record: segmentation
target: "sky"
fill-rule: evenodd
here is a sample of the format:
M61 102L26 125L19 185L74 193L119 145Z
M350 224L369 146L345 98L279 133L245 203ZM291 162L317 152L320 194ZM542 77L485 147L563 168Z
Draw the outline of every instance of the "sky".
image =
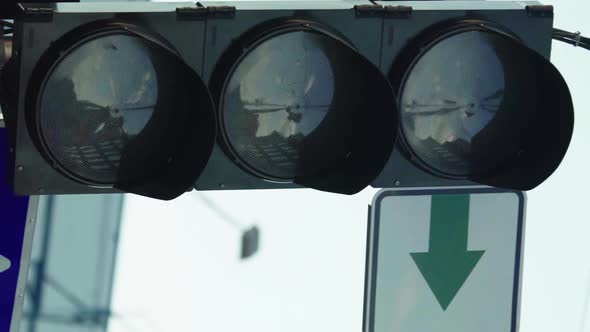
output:
M276 332L325 331L356 332L361 330L362 315L367 205L377 190L370 188L354 196L348 197L308 190L264 191L192 192L170 202L162 202L127 194L114 292L113 306L118 315L112 320L109 332L203 331ZM527 204L520 332L590 331L588 303L590 295L590 240L590 225L587 190L590 185L590 161L586 145L590 140L590 104L587 100L590 52L554 41L551 59L568 82L573 97L576 114L574 137L565 160L551 178L528 194ZM571 31L579 30L590 36L589 2L582 0L543 1L555 6L555 27ZM247 261L239 261L239 230L221 218L203 202L201 194L218 205L245 227L256 223L262 230L260 253Z

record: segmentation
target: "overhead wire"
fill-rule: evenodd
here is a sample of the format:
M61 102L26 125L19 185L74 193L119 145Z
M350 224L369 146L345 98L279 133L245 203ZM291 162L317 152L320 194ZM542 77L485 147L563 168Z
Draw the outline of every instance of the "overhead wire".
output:
M243 260L253 256L253 255L257 253L260 234L257 226L247 227L239 220L235 218L228 213L226 211L207 196L197 192L197 196L204 204L207 208L213 212L222 220L235 229L241 232L241 259Z
M213 212L220 218L233 227L239 230L243 230L245 227L241 222L234 218L230 215L222 208L213 201L203 194L197 193L197 197L205 204L205 206Z

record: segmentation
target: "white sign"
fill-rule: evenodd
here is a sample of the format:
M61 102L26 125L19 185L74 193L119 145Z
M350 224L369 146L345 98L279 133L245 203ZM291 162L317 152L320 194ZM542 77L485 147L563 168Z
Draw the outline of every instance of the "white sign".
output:
M524 221L525 197L521 192L509 192L491 188L456 189L382 190L375 197L371 209L368 234L364 324L364 332L517 332L521 270L522 234Z

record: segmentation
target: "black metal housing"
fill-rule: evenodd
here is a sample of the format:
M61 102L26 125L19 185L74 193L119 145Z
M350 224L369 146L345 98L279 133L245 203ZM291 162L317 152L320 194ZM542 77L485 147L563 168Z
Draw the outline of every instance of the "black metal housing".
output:
M217 105L226 75L247 46L274 29L282 29L286 24L296 28L313 29L328 34L349 46L351 52L355 52L372 77L367 77L367 82L376 82L371 93L377 94L380 88L383 95L391 95L390 87L385 79L385 75L374 70L379 63L381 43L380 38L366 38L380 35L382 27L382 17L362 18L357 17L354 7L355 3L340 3L319 1L310 6L306 4L271 2L262 4L253 2L200 2L205 7L236 6L234 18L208 19L204 57L203 78L210 82L210 88ZM334 165L321 175L298 178L291 182L278 182L263 178L242 166L228 149L222 137L218 138L219 144L214 148L209 164L195 185L196 190L235 189L261 189L307 187L333 192L351 194L363 189L381 170L391 151L397 135L397 111L392 113L366 117L366 121L370 121L372 130L359 125L357 131L353 134L360 138L355 157L339 165ZM395 109L395 103L392 99L389 103ZM367 105L368 110L373 106ZM364 4L364 0L357 3Z
M210 80L210 88L217 106L219 129L220 134L218 140L220 149L238 166L256 178L274 185L284 185L299 184L304 186L333 192L354 193L365 187L381 170L395 139L397 126L397 112L391 112L391 107L395 107L394 98L390 91L390 86L378 71L377 67L366 61L349 40L334 29L321 23L310 14L288 18L281 18L269 20L257 25L234 41L218 60ZM223 106L221 97L224 93L226 82L231 76L240 60L258 45L276 36L295 31L305 31L319 34L334 40L341 45L343 51L357 58L356 65L364 68L366 85L371 86L371 91L355 91L359 94L368 96L364 118L369 120L369 123L360 118L356 124L349 124L348 132L338 131L331 134L335 137L339 135L355 135L359 147L350 151L351 157L336 164L321 160L325 152L314 153L305 158L327 165L324 171L311 176L299 176L287 181L271 177L258 171L240 158L228 140L223 118ZM348 166L357 163L364 163L366 167L352 167ZM372 132L381 135L378 139L368 132ZM202 179L209 179L206 175ZM196 189L201 189L198 184ZM315 144L321 144L316 140Z
M531 82L536 82L542 85L536 94L536 107L531 113L531 124L527 134L528 142L514 142L515 145L522 144L517 155L492 172L462 177L446 174L430 166L418 156L407 142L401 128L398 144L400 153L422 170L441 178L456 180L470 180L477 183L519 190L529 190L541 183L557 168L566 151L573 132L573 108L567 85L557 70L539 54L525 45L514 32L493 22L468 18L466 19L445 21L430 27L415 37L396 58L388 76L397 96L401 96L403 85L415 60L429 51L430 47L451 36L466 32L478 31L498 35L510 44L514 54L534 63L539 76L530 78ZM549 131L553 135L546 135Z
M307 187L331 192L354 194L370 184L375 187L420 187L490 185L525 190L538 185L556 169L567 149L573 124L571 97L563 79L548 61L551 48L552 16L548 7L525 6L521 2L491 1L456 2L428 1L404 2L404 6L391 6L391 2L354 0L343 2L325 1L301 2L265 1L207 1L178 7L173 3L117 3L22 5L20 16L15 20L14 57L4 70L2 103L9 135L12 186L18 194L104 193L126 191L159 198L171 198L193 188L201 190L269 189ZM106 188L95 187L69 176L43 152L43 143L39 140L33 108L35 92L42 83L43 74L65 49L87 33L80 30L89 28L95 33L101 29L130 29L125 32L140 35L170 52L185 65L196 85L207 83L207 89L197 93L212 104L205 121L193 124L195 135L184 147L183 167L146 183L121 184ZM546 105L540 113L540 123L531 129L531 135L541 138L537 147L533 145L511 164L492 175L468 178L452 178L427 167L414 157L402 140L396 144L398 129L398 102L395 98L405 71L420 49L442 35L465 27L493 30L511 37L520 55L531 59L540 69L539 79L545 83L539 103ZM322 159L322 140L328 136L316 138L317 149L306 162L326 163L325 172L312 176L299 177L290 181L274 181L241 162L228 144L220 119L220 100L226 79L247 48L275 33L291 29L308 30L330 36L346 47L365 69L366 77L358 78L367 83L357 92L370 97L364 106L365 116L347 133L359 138L349 157L337 164ZM212 138L198 141L197 136ZM213 144L216 129L220 133ZM194 177L190 184L184 180Z
M59 6L70 5L73 10L84 4L58 4L57 6L37 5L35 12L52 13L42 17L27 15L32 5L21 5L21 15L16 21L14 62L8 66L14 69L13 73L4 75L5 82L18 82L18 90L4 98L4 110L7 115L11 147L9 151L11 163L10 171L15 192L19 194L53 194L129 192L160 199L172 199L189 190L205 165L214 143L216 128L212 101L205 84L198 76L199 66L195 66L191 58L183 59L188 47L178 42L179 26L175 24L177 17L175 12L139 12L135 14L110 12L73 15L67 9L60 13ZM128 34L143 40L157 49L181 73L177 80L180 90L192 88L189 98L197 100L193 106L195 111L190 113L189 117L178 123L176 131L185 138L173 147L161 145L147 134L142 134L139 139L134 141L132 151L123 155L119 172L120 181L110 184L95 184L87 179L76 177L52 157L44 143L36 116L39 92L55 64L79 44L106 34ZM145 161L150 158L150 154L162 159L164 154L169 161L165 169ZM182 25L191 27L196 31L204 28L202 22L187 21ZM150 127L158 126L157 122L150 121ZM186 98L181 103L191 103ZM134 181L124 180L134 176ZM186 146L196 149L191 151Z
M528 151L493 175L464 178L446 176L426 166L408 150L401 137L383 171L372 184L373 187L424 187L488 185L520 190L529 190L543 182L558 166L566 152L573 129L573 109L570 94L563 79L549 61L553 15L530 15L530 7L519 3L492 1L477 1L465 3L417 1L412 3L413 10L410 19L384 19L381 67L387 74L397 94L402 79L408 67L421 50L442 35L464 28L474 28L492 30L514 39L515 52L535 63L543 74L542 80L546 86L540 97L545 97L546 104L539 113L543 114L542 123L530 132L531 137L539 138L539 144ZM386 6L392 2L379 1L375 3ZM552 7L543 6L545 14Z

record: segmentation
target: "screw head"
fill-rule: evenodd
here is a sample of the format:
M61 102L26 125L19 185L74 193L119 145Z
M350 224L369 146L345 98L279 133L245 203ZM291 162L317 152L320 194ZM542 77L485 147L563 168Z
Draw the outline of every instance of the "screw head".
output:
M24 167L22 165L18 165L17 167L17 171L19 171L19 172L24 170Z
M395 186L398 186L402 183L398 180L396 180L394 183Z

